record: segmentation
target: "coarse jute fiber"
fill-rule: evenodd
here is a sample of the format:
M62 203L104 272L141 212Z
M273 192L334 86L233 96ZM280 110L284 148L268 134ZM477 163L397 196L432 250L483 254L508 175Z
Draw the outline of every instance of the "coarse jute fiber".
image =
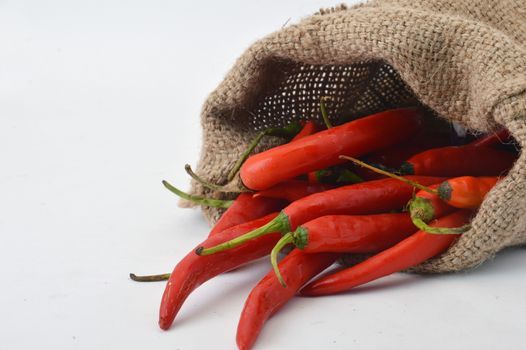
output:
M196 172L211 182L225 183L228 172L257 131L269 126L283 125L294 119L317 118L320 96L332 96L329 108L331 116L359 116L391 108L419 104L428 108L441 118L457 122L473 130L487 132L503 126L510 130L522 149L526 146L526 2L509 0L385 0L370 2L349 8L344 6L322 11L297 23L281 29L256 42L243 53L217 88L209 95L202 108L203 146ZM463 270L478 265L505 247L526 243L526 154L521 152L520 157L505 179L490 192L472 222L472 229L464 234L447 252L417 267L417 272L443 272ZM203 209L211 223L218 218L219 210ZM211 195L207 190L193 182L192 193ZM257 151L270 147L279 140L269 138Z

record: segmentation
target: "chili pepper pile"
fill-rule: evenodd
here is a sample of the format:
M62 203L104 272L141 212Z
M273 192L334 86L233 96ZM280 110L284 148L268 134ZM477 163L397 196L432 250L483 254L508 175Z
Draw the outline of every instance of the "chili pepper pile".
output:
M313 120L265 130L259 133L228 175L229 181L239 174L245 190L234 200L221 200L189 195L163 181L165 186L180 197L202 205L226 209L205 240L188 253L175 267L172 273L152 276L129 275L137 281L168 280L161 302L159 324L163 330L169 328L185 300L193 290L211 278L269 254L273 268L254 288L246 300L237 329L237 343L240 349L249 349L254 343L266 320L295 295L316 296L339 293L398 271L415 266L445 251L464 232L470 228L469 222L489 191L512 166L518 155L504 144L513 141L505 129L477 138L473 136L461 145L452 145L448 134L427 126L425 113L417 108L395 109L360 118L334 127L329 123L323 99L321 107L325 126L319 125ZM312 280L345 254L373 254L362 262ZM285 137L289 142L254 155L250 155L261 138L270 137ZM204 185L216 191L226 191L227 187L206 183L187 167L189 174ZM278 263L278 253L287 246L293 246L292 251Z

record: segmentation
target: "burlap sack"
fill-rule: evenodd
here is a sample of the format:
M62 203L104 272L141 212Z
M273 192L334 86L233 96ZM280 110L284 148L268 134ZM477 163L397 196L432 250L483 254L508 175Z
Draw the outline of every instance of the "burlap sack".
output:
M333 101L329 106L331 115L361 115L391 108L420 103L448 120L457 121L469 128L479 131L489 131L500 125L507 127L522 147L526 144L526 7L525 1L423 0L385 0L370 2L350 8L344 6L320 12L296 24L282 29L256 42L241 56L221 83L208 97L202 109L203 146L196 172L212 182L224 183L228 172L257 130L270 126L283 125L294 118L318 118L319 96L332 95ZM522 151L519 159L507 177L490 192L472 223L472 229L464 234L446 253L418 267L418 272L439 272L456 271L476 266L506 247L526 243L526 155ZM219 211L205 208L206 217L212 222L217 219ZM211 195L199 185L192 183L192 193ZM270 147L275 140L268 140L260 149Z

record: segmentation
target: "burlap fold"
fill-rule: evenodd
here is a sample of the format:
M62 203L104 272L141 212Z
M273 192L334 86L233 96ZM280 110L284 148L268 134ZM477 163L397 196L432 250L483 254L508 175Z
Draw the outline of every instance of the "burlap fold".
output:
M329 109L332 116L358 116L391 108L417 104L428 107L441 117L458 122L473 130L488 131L502 125L509 129L523 149L526 142L526 3L521 1L413 0L370 1L348 9L344 6L322 11L298 23L282 29L256 42L243 53L218 87L210 95L202 108L203 146L196 173L213 182L224 183L228 172L257 130L270 126L283 125L294 118L318 118L319 97L333 96ZM466 233L444 254L419 266L416 270L420 272L438 272L457 271L478 265L503 248L526 243L526 155L522 151L519 159L506 178L491 191L472 222L472 229ZM205 213L211 222L217 219L219 211L205 208ZM211 194L194 182L191 191L197 194ZM269 138L258 150L267 148L280 141Z

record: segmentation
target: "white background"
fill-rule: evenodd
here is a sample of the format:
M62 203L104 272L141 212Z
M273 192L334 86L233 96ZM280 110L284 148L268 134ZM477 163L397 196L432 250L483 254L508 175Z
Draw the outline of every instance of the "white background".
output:
M176 198L159 184L163 178L185 189L189 182L183 170L184 163L196 164L200 146L199 110L207 94L216 86L237 57L257 39L320 8L336 4L328 1L280 1L242 2L108 1L0 1L0 265L2 293L0 300L0 349L95 349L99 348L156 349L234 349L238 317L248 292L270 267L266 260L210 281L189 297L173 327L166 333L157 328L157 311L164 283L137 284L128 279L128 272L143 274L169 272L179 259L206 236L208 228L199 211L178 209ZM296 298L267 323L254 348L258 349L516 349L523 348L526 307L526 253L520 248L500 253L496 259L469 273L441 276L395 275L349 294L323 298Z

